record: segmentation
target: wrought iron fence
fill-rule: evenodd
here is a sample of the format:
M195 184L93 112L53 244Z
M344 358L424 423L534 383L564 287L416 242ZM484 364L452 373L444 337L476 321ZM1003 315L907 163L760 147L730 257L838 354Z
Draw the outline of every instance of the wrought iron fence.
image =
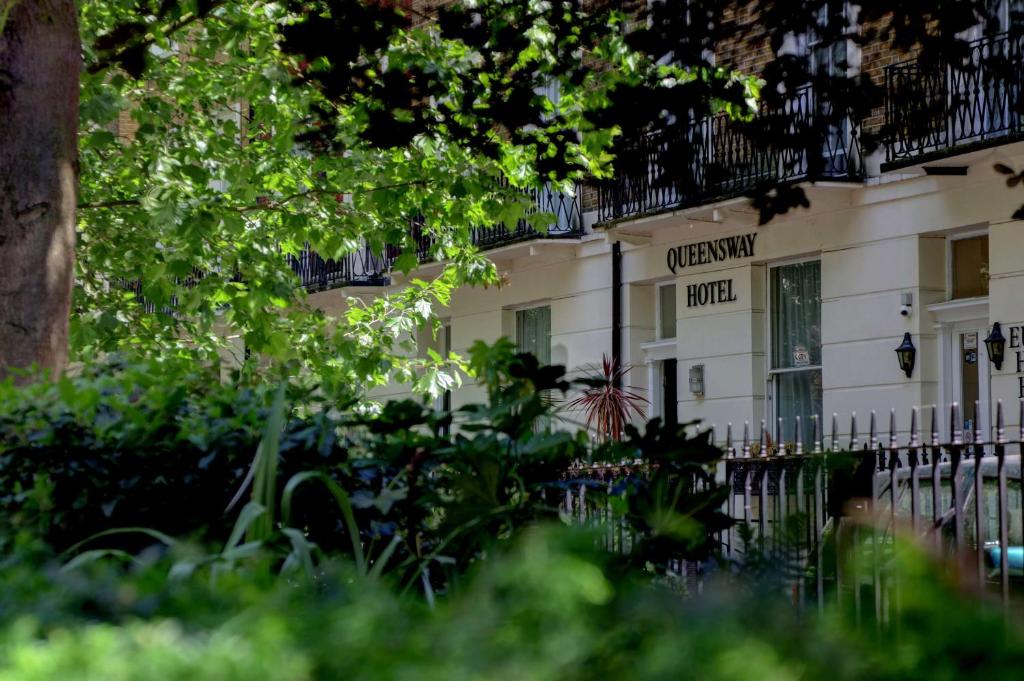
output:
M615 179L601 185L599 191L599 220L603 222L679 208L690 207L749 193L761 188L810 179L857 180L863 175L858 123L851 117L835 110L828 98L817 96L812 86L799 88L783 105L771 108L764 104L752 121L733 120L725 113L695 121L670 134L659 133L646 136L634 147L621 154Z
M748 423L741 439L733 439L731 425L721 443L724 458L717 471L718 482L731 488L725 510L737 523L720 535L720 557L733 566L771 565L780 585L798 607L823 607L829 601L852 607L859 618L884 627L899 604L902 585L895 551L904 544L923 545L951 565L955 563L984 591L992 594L1007 606L1024 604L1024 468L1021 457L1024 427L1009 435L1004 424L1003 405L999 402L991 434L970 428L975 421L960 420L959 405L950 406L948 435L940 438L938 409L930 407L930 428L921 434L922 419L917 408L909 415L909 428L899 429L895 412L890 412L888 434L879 433L873 412L865 435L860 435L856 415L852 415L848 432L840 434L835 414L828 437L823 436L819 418L814 418L813 442L802 443L800 423L795 423L796 440L787 444L773 439L763 422L754 440ZM607 495L586 495L596 482L610 490L630 476L643 474L642 462L584 467L574 471L562 508L577 522L600 526L605 549L628 553L637 540L625 522L613 512ZM677 573L689 593L700 592L712 563L677 562ZM1023 400L1018 408L1024 424Z
M526 219L519 220L515 226L498 225L474 228L471 235L473 244L482 249L491 249L527 240L539 238L577 238L583 234L582 210L580 196L580 188L577 184L572 193L566 193L547 188L530 190L529 195L532 201L532 205L527 212L528 216L544 212L553 216L553 222L545 229L539 226L535 229ZM417 253L422 262L430 259L434 243L433 239L423 231L421 225L421 231L416 235Z
M299 278L302 286L311 292L335 287L357 285L376 286L388 284L391 261L386 253L380 254L374 253L368 245L339 259L325 259L316 253L307 245L298 256L288 255L286 259L292 270Z
M963 60L934 63L911 60L887 67L885 72L886 90L886 162L893 163L912 161L920 157L948 152L958 147L998 142L1024 133L1021 98L1024 81L1024 35L1004 33L972 41Z
M175 315L179 304L179 299L177 295L171 295L168 301L164 304L159 306L145 295L142 279L131 279L123 278L116 278L113 282L116 287L132 294L134 299L142 308L144 312L151 314L157 312L166 315ZM193 267L190 275L186 277L174 277L174 284L185 289L194 288L207 275L203 270Z
M401 247L388 245L380 252L375 252L368 246L339 260L325 260L307 248L298 258L289 256L289 261L305 288L315 290L352 285L387 285L390 281L389 274L397 259L403 252ZM583 234L582 212L578 185L572 193L557 192L548 188L530 191L533 205L528 211L528 216L542 212L553 215L553 222L545 231L534 229L525 218L511 228L502 225L474 228L471 233L472 243L483 250L537 238L576 238ZM415 254L419 262L429 262L434 256L436 239L429 231L422 217L418 216L409 220L409 228Z

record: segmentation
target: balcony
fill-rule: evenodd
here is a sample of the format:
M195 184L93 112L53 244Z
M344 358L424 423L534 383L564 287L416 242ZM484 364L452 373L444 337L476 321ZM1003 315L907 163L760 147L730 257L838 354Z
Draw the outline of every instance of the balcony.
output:
M616 178L600 186L599 221L607 223L701 205L749 194L760 188L811 179L860 180L863 170L859 139L859 128L849 116L835 115L828 100L817 97L809 85L797 90L784 105L771 109L764 105L752 121L735 121L724 113L705 118L673 132L674 138L662 133L647 136L638 145L622 155ZM783 140L782 144L773 144L770 140ZM808 140L803 145L794 140Z
M1024 139L1024 119L1020 105L1024 75L1024 36L1004 33L972 41L964 58L935 63L910 60L886 67L886 163L882 170L893 169L952 155Z
M392 259L373 253L369 247L364 247L355 252L347 254L340 260L324 259L310 249L308 245L298 256L285 256L293 271L298 277L303 287L312 292L345 286L383 286L390 283L389 274Z
M402 252L401 248L387 245L382 252L375 252L367 246L338 260L324 259L307 247L299 256L288 256L288 261L304 288L312 292L346 286L385 286L390 284L390 273L395 261ZM555 220L546 233L536 231L523 219L512 230L503 225L472 229L472 242L480 249L487 250L538 238L559 239L580 237L583 233L582 214L579 191L578 186L572 195L546 189L531 191L534 205L530 213L546 212L554 215ZM435 243L432 236L426 232L421 219L412 219L410 226L418 260L422 263L431 261Z

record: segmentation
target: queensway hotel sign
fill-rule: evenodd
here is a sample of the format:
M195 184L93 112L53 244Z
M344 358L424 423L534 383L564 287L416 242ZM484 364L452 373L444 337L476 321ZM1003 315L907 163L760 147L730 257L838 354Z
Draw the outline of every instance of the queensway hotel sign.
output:
M756 232L677 246L669 249L667 253L667 266L673 274L684 268L697 266L736 259L753 257ZM699 307L738 300L733 289L733 279L726 279L686 285L687 307Z

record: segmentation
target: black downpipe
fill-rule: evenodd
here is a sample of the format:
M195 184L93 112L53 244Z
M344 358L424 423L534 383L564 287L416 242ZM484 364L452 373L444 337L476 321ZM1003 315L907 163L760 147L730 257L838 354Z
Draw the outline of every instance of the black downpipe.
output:
M612 358L616 368L621 368L622 345L621 341L622 309L621 289L622 285L622 256L621 245L620 241L614 241L612 248ZM621 388L620 372L616 372L613 381L613 388Z

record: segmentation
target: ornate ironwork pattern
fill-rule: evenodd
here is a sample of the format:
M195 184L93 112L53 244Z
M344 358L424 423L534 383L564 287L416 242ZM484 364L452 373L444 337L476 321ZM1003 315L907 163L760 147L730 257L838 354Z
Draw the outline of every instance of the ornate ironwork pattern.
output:
M305 288L312 291L352 285L378 286L390 284L389 274L396 260L403 252L400 247L388 245L379 254L367 246L338 260L323 259L307 246L299 256L288 256L289 263ZM521 220L511 229L503 225L473 229L471 235L473 243L481 249L489 249L536 238L577 238L583 233L582 214L578 186L572 194L545 189L532 191L533 205L528 214L543 212L554 216L554 221L545 232L536 230L525 220ZM427 229L421 216L410 219L410 231L417 258L421 263L432 260L436 241Z
M818 96L809 85L799 89L780 106L773 108L764 105L752 121L734 120L724 113L692 122L671 134L660 133L649 135L622 157L615 179L600 186L599 220L605 222L673 209L691 207L750 193L760 188L811 179L856 180L862 176L863 165L860 151L859 128L851 117L834 110L827 98Z
M736 524L719 535L721 556L730 562L766 565L775 571L796 607L823 607L826 600L852 606L858 616L884 627L900 603L901 574L892 559L894 547L921 543L932 548L934 556L958 565L980 590L998 597L1006 607L1019 606L1018 596L1024 576L1024 539L1021 522L1024 517L1024 427L1008 428L1001 400L994 405L994 424L982 430L979 419L964 419L965 413L981 414L986 405L950 405L945 412L937 407L913 408L905 421L890 409L886 433L872 411L866 433L858 428L857 414L852 414L848 431L840 433L838 413L831 416L831 433L825 433L820 416L813 416L812 442L770 440L763 421L759 435L746 423L742 441L733 440L731 423L721 447L725 458L714 471L715 479L730 491L723 508ZM603 529L599 542L610 552L628 553L640 538L628 533L623 537L623 521L608 501L633 476L642 476L648 470L640 460L612 464L576 466L567 473L563 512L573 521ZM1017 403L1018 424L1024 424L1024 402ZM585 494L596 486L609 490L608 495Z
M308 244L298 256L286 256L289 264L306 289L313 291L351 285L385 285L388 280L389 261L385 256L376 254L367 246L355 252L347 254L339 260L325 259L313 252Z
M911 162L921 157L941 155L959 147L997 143L1024 133L1024 117L1020 106L1024 76L1024 35L1002 33L971 42L966 57L959 62L923 63L919 60L910 60L886 67L886 159L888 163Z

